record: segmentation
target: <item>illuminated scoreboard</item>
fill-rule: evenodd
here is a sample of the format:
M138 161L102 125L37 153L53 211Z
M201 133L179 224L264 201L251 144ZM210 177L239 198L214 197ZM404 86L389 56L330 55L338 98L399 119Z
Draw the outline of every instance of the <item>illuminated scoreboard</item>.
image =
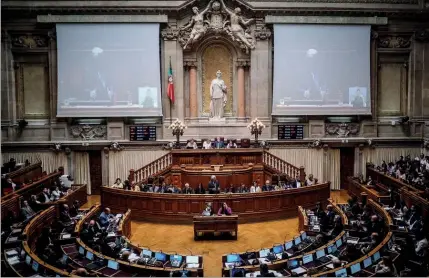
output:
M304 126L302 125L279 125L278 128L278 139L281 140L299 139L303 139L304 137Z
M130 126L130 131L129 129L130 137L130 141L156 141L156 127L154 126Z

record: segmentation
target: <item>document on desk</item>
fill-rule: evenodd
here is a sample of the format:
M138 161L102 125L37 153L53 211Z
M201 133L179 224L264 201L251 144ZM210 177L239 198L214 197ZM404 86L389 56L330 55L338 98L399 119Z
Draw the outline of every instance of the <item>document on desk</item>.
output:
M199 264L187 264L187 268L199 268Z
M14 249L6 251L6 255L9 256L11 256L18 255L18 254L17 250Z
M267 264L271 262L267 259L265 258L258 258L259 263L262 264Z

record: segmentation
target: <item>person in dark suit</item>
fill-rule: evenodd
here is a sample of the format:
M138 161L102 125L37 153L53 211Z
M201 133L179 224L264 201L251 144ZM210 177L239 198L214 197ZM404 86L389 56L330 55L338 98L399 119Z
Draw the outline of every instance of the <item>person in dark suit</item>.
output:
M240 187L238 187L236 192L239 193L245 193L249 192L248 188L246 187L244 183L242 183Z
M332 225L333 224L336 213L334 212L333 207L332 205L328 205L327 208L326 214L328 225Z
M274 190L274 188L271 184L269 180L266 180L265 185L262 186L262 191L270 191Z
M196 194L205 194L205 190L202 184L203 183L199 183L199 184L195 191Z
M301 186L301 182L299 178L299 176L296 176L295 180L292 182L292 188L300 188Z
M274 273L270 273L268 268L267 264L261 264L260 267L260 274L256 276L259 277L275 277L275 274Z
M219 189L220 187L219 182L220 181L216 180L216 176L212 175L210 180L208 184L208 189L210 194L214 194L219 193Z
M334 223L334 227L329 233L332 237L336 237L338 235L344 230L344 226L343 226L341 217L338 214L335 218Z
M71 217L76 217L79 213L79 209L80 203L79 205L79 200L75 200L73 203L72 207L70 208L69 213Z
M182 191L182 194L193 194L194 192L192 188L190 187L189 183L185 183L185 186Z
M216 137L218 138L215 138L214 144L214 148L218 148L217 149L221 148L225 148L225 146L224 142L220 140L220 137Z

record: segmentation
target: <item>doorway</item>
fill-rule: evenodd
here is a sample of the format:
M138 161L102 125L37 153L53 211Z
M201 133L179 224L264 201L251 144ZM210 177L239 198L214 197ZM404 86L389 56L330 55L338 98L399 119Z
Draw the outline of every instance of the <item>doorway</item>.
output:
M91 194L94 195L99 195L100 193L100 189L102 185L102 166L101 151L88 151L89 156L90 170L91 190Z
M354 172L354 161L355 149L352 147L346 147L344 148L340 148L340 175L341 189L348 189L348 183L347 179L349 176L353 176Z

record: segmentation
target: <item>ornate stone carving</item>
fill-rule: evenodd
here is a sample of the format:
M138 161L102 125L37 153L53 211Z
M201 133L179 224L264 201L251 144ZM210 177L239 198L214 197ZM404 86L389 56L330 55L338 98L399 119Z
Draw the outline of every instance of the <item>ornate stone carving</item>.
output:
M179 34L179 30L170 26L167 26L166 28L161 31L161 35L164 40L177 40Z
M123 147L117 142L112 142L109 149L115 152L120 151L124 150L123 149Z
M410 38L408 38L397 36L391 36L387 37L383 37L379 38L378 45L378 47L383 48L407 48L410 46L411 42Z
M255 38L259 40L266 40L270 38L272 34L271 30L265 26L260 27L262 28L257 28L255 31Z
M12 45L15 47L30 48L47 47L47 39L46 37L38 36L25 35L21 36L15 37L12 40Z
M238 60L236 64L238 67L250 67L250 60Z
M184 67L190 68L191 67L197 67L197 61L196 61L186 60L188 61L184 61Z
M320 139L316 139L316 140L310 143L309 143L308 147L311 148L322 148L322 143Z
M371 39L376 40L374 39L378 39L379 35L378 32L372 30L371 33Z
M194 14L189 23L179 29L179 42L183 47L185 49L194 44L204 35L211 33L218 34L225 34L229 36L231 40L237 43L241 49L248 53L250 49L254 49L254 39L248 26L255 20L251 19L246 19L241 15L241 11L238 7L233 10L229 9L224 3L223 0L211 0L206 8L200 13L197 7L191 8Z
M332 135L337 135L338 138L347 137L350 135L357 135L359 132L359 128L360 130L359 124L353 123L348 124L346 123L337 124L331 123L327 123L325 129L327 134Z
M107 135L107 126L105 125L78 125L74 126L71 126L70 131L71 131L71 135L75 138L81 138L85 140L106 139Z
M422 29L415 32L414 37L416 41L423 42L429 42L429 30Z

